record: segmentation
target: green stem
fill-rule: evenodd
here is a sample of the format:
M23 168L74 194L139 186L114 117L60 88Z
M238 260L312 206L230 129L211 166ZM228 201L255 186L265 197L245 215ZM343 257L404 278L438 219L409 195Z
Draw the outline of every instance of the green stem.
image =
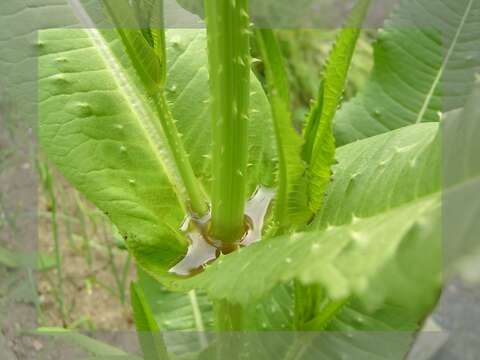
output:
M249 99L250 67L248 0L205 0L205 10L207 27L213 140L212 226L211 231L214 238L225 243L237 242L244 234L244 213L246 193L245 172L246 174L248 148L247 139L247 130Z
M205 215L208 211L208 205L200 183L196 177L190 162L189 157L184 147L179 134L176 128L173 117L169 108L163 89L162 88L154 100L157 112L164 132L181 178L189 197L191 210L199 216Z
M243 309L240 305L234 304L226 300L220 300L215 303L216 325L217 330L222 331L239 331L243 329Z
M214 306L215 314L215 324L217 332L217 359L240 359L244 350L243 346L242 331L244 327L244 322L243 309L241 305L234 304L226 300L220 300L215 302Z
M274 211L276 219L279 225L278 233L282 232L290 222L288 209L289 195L289 184L292 180L293 172L289 168L289 155L291 155L292 149L288 147L289 141L293 141L295 135L291 118L290 107L289 84L280 46L275 34L272 29L257 29L255 32L258 47L265 65L265 72L268 91L274 121L273 122L277 145L278 153L278 183L276 195L276 203Z

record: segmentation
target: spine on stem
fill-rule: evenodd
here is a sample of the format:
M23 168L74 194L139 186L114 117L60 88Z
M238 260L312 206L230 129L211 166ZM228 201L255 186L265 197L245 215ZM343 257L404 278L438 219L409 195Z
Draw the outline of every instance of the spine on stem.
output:
M213 176L211 198L212 221L211 226L211 236L224 244L230 244L240 240L245 231L244 215L246 192L245 174L247 165L248 148L247 139L247 130L249 99L250 68L249 33L248 0L205 0L205 10L207 29L213 140Z

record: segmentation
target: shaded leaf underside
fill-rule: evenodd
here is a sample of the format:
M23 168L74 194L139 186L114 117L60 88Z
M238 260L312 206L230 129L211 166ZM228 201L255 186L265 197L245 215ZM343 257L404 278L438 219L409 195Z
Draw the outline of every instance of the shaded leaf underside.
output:
M335 119L335 132L337 143L340 146L356 140L382 133L401 127L421 122L436 122L440 120L439 112L445 112L461 107L471 91L475 72L480 64L480 29L478 25L480 18L480 1L476 0L437 1L425 0L403 0L390 19L386 22L384 30L380 31L374 47L375 66L365 89L350 102L346 104Z

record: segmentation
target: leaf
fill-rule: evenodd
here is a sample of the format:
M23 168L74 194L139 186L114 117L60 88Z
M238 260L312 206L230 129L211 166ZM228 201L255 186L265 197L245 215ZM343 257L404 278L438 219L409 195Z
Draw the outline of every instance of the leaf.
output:
M154 318L150 307L141 288L137 284L132 282L131 285L131 300L137 333L143 354L145 360L161 360L169 358L163 338L159 328Z
M123 54L123 48L114 31L61 29L41 31L40 38L44 45L39 61L39 137L45 152L69 180L109 217L126 239L127 245L136 257L138 263L151 273L162 274L168 279L166 271L178 262L186 251L187 241L179 229L185 215L183 206L185 197L164 141L162 132L141 87L132 77L132 66ZM204 30L172 30L167 32L168 72L167 88L172 110L197 175L208 189L210 169L209 149L211 132L208 111L208 78ZM252 80L252 112L249 139L251 144L250 159L255 165L249 168L247 175L251 192L261 183L270 184L275 150L271 140L268 102L257 80Z
M100 341L94 339L76 332L75 332L61 328L49 327L41 327L36 330L35 333L43 335L47 335L56 338L61 339L78 346L97 356L117 356L121 357L123 356L127 356L129 355L122 350Z
M211 124L208 103L209 99L206 42L206 34L204 30L186 29L167 31L167 57L169 73L167 80L167 97L171 104L172 113L177 122L177 127L183 138L184 144L190 154L190 159L196 173L202 180L206 189L211 188ZM275 165L276 149L272 124L270 106L261 84L252 73L251 80L250 112L248 125L249 163L247 171L248 192L250 196L260 184L267 186L273 186L273 176Z
M272 241L264 242L232 255L228 258L211 266L203 273L194 278L176 283L181 289L190 286L204 288L211 297L218 298L224 297L230 301L246 304L259 298L272 289L275 284L297 278L307 285L317 283L324 286L333 300L342 299L354 294L368 296L372 307L379 306L390 294L395 284L376 282L375 277L389 267L389 262L404 258L408 259L410 246L417 250L423 245L432 251L431 261L421 264L428 276L428 281L435 283L438 279L438 253L433 251L435 240L428 216L439 217L438 200L430 198L362 220L356 223L334 228L328 231L301 233L280 238L272 247ZM430 287L424 287L414 290L422 293L418 298L410 287L415 288L415 276L409 272L413 277L403 290L406 296L410 296L412 311L425 310L424 301L431 305L435 297ZM234 268L242 269L234 281L222 274L231 274ZM413 237L417 228L428 236L420 238ZM420 265L414 262L409 268L413 270Z
M401 4L385 24L385 30L379 32L379 36L374 48L375 65L372 74L365 87L356 98L344 106L335 119L335 137L339 146L367 137L412 124L423 122L439 122L439 112L445 112L461 107L472 89L474 71L479 66L478 49L480 42L479 30L477 25L480 20L480 4L478 0L441 1L419 0L402 0Z
M306 172L306 165L301 156L303 141L300 135L294 129L289 107L290 103L288 88L288 81L280 48L274 33L271 29L259 29L256 33L257 42L264 62L275 129L278 158L278 188L276 196L274 215L280 227L286 229L290 226L300 226L306 224L313 214L308 207Z
M333 167L334 180L328 189L323 207L313 223L312 228L322 229L330 225L336 226L346 224L361 218L372 216L440 191L442 185L441 164L441 140L437 123L428 123L407 127L372 138L371 141L363 140L337 149L337 165Z
M303 150L303 156L309 167L309 172L308 194L310 208L315 214L321 206L325 190L331 178L331 167L334 163L335 149L335 140L333 134L332 122L341 101L345 86L348 73L361 28L363 22L370 4L370 0L359 0L350 15L344 27L341 31L327 60L317 99L308 116L308 120L304 135L305 143Z
M399 142L407 142L414 130L420 134L414 142L397 154L399 159L384 164L383 177L388 178L394 174L399 182L392 192L366 192L374 197L355 203L357 207L366 206L371 202L373 207L364 217L341 222L337 226L325 228L320 226L318 231L313 225L307 232L282 237L275 241L264 241L218 260L198 276L174 283L178 289L193 287L205 289L210 296L246 304L262 297L276 285L296 278L305 284L318 284L325 288L331 300L339 300L355 295L360 298L373 310L385 301L403 306L418 317L430 308L436 299L439 286L440 258L439 222L440 210L439 187L417 194L413 190L409 197L388 206L374 202L378 197L388 203L402 185L409 186L417 181L432 182L426 171L422 174L408 169L404 164L411 164L423 152L438 153L438 143L432 141L437 128L435 124L421 124L369 139L338 149L340 169L349 151L361 152L368 149L382 147L385 154L393 153ZM355 160L357 165L370 173L381 164L383 157L367 157ZM348 202L342 201L336 204L345 204L345 214L358 213L357 209L349 207ZM358 185L364 188L369 184L370 178L358 178ZM331 188L348 180L336 175ZM430 255L427 260L421 255L428 251ZM224 275L236 273L235 278Z
M167 162L165 143L152 111L140 92L128 83L128 78L95 29L82 30L45 30L40 33L40 38L45 44L45 51L39 59L39 137L43 148L49 157L70 181L104 212L118 228L127 241L127 246L137 255L145 250L161 259L156 265L165 271L176 262L183 252L187 243L178 228L184 216L181 191L171 185L176 179L173 166Z

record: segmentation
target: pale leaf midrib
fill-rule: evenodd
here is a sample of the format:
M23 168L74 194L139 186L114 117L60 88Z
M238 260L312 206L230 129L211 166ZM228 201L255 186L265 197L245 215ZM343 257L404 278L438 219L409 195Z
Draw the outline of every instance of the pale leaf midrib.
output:
M434 95L434 93L444 73L459 39L461 33L465 25L469 14L472 8L474 0L470 0L467 6L456 33L448 50L445 57L443 62L437 74L427 95L420 111L416 120L416 123L420 123L423 118Z

